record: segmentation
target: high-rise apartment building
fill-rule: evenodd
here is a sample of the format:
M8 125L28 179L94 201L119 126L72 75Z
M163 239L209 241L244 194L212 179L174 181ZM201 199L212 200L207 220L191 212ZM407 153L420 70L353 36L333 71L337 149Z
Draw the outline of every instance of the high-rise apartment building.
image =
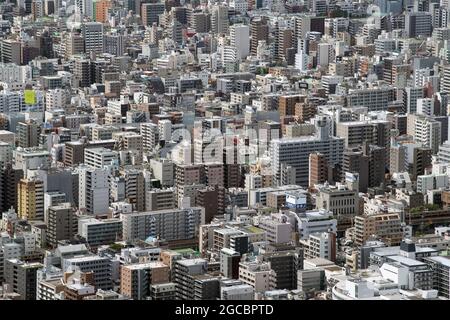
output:
M431 36L432 30L432 14L428 12L408 12L405 16L405 28L408 37L419 37L417 36L427 37Z
M17 132L18 146L24 148L38 147L38 144L39 126L36 122L32 121L28 121L26 122L19 122L17 126Z
M125 52L126 46L125 48L126 42L126 36L118 33L110 33L112 34L108 34L104 35L104 52L107 53L117 56L122 56ZM111 1L107 0L107 3Z
M175 198L175 194L173 189L153 189L146 192L145 203L145 211L155 211L160 210L171 209L175 208L176 204Z
M80 272L93 272L93 282L94 286L98 289L106 290L110 290L113 288L112 273L112 267L111 260L107 257L103 257L96 255L83 255L81 256L77 256L65 259L63 259L62 264L62 270L65 272L71 269L79 268Z
M155 262L141 263L137 264L125 265L121 267L121 294L133 299L134 300L142 300L150 296L151 286L159 284L168 283L170 280L170 268L165 264L156 260Z
M308 239L306 242L305 258L310 259L319 258L323 258L332 261L336 261L336 255L337 251L336 242L336 234L332 233L323 232L321 233L316 233L310 234Z
M107 21L109 8L112 6L112 1L108 0L99 0L101 1L96 1L94 5L95 7L95 21L97 22L106 23Z
M17 190L18 206L18 214L22 219L31 220L44 220L44 186L42 180L32 179L21 179L18 184Z
M163 14L165 10L165 4L163 3L142 3L141 10L142 24L145 26L151 26L155 23L159 23L159 15Z
M21 261L16 259L10 260L5 260L5 283L9 284L12 292L16 293L20 295L19 300L36 300L37 282L37 270L44 266L40 263L29 263Z
M118 219L114 218L106 219L96 219L89 217L79 217L78 222L78 234L85 239L90 248L96 248L102 245L107 245L115 242L121 240L122 236L122 221Z
M388 110L389 104L396 100L396 90L391 87L376 87L378 88L360 89L356 89L350 90L346 98L348 108L349 107L367 107L369 111L373 111Z
M329 180L329 169L327 161L323 154L316 152L314 152L309 155L309 186L312 187L316 184L321 184Z
M239 61L245 59L250 53L250 30L249 26L241 24L235 24L230 27L230 45L236 49L236 57Z
M110 150L106 148L86 148L84 151L84 163L88 166L93 168L97 168L101 169L105 166L113 165L118 163L118 153Z
M358 190L354 190L343 184L338 184L334 186L330 186L324 185L319 187L317 196L316 205L316 209L324 209L330 212L332 212L337 221L338 232L344 232L347 228L351 227L353 218L360 213L360 200Z
M294 48L293 30L289 28L279 28L275 39L275 52L277 59L282 60L287 60L287 53L288 49Z
M342 178L345 178L345 173L354 173L358 174L358 189L362 192L366 192L369 184L369 160L368 156L363 153L363 151L358 148L353 149L345 149L343 154L342 169Z
M54 206L50 206L47 213L48 219L47 230L46 234L47 236L46 240L49 245L55 247L57 246L58 241L63 240L70 240L74 237L77 232L77 220L74 208L68 203L64 203Z
M440 88L441 92L448 93L446 94L450 93L450 65L448 64L441 67L441 77Z
M275 139L271 142L270 151L271 157L273 157L271 169L273 174L278 181L281 177L281 166L283 163L295 168L296 180L296 184L304 186L308 186L309 168L309 154L313 152L320 152L328 162L330 166L341 162L344 149L344 139L330 136L329 127L325 120L321 119L317 125L317 132L315 136L309 136L294 138ZM302 152L297 151L302 150Z
M152 152L157 145L158 147L159 141L159 129L157 125L153 123L143 123L140 127L140 133L142 137L143 141L143 150L146 152Z
M229 26L228 11L228 7L220 5L217 5L212 7L211 12L211 30L212 32L217 34L228 33Z
M64 164L67 166L75 166L84 162L84 152L85 144L80 141L70 141L65 144L64 160Z
M90 61L87 59L76 59L75 61L74 78L75 76L77 82L80 87L87 87L91 85L91 74Z
M84 38L82 37L81 33L75 32L70 32L65 39L65 57L68 57L85 52L84 42Z
M426 168L431 166L432 155L431 148L423 147L421 143L413 141L412 137L409 139L395 141L395 144L391 147L390 158L390 165L389 170L391 174L393 173L408 172L412 179L416 179L418 175L424 174ZM442 158L441 159L442 154L439 150L438 155L438 160L446 161ZM445 148L445 143L438 149Z
M278 102L278 108L280 112L280 116L287 116L294 115L295 113L295 107L297 103L302 102L303 102L306 97L301 95L284 95L279 97Z
M375 145L369 145L365 143L364 147L364 155L368 156L369 162L369 168L368 187L378 187L385 183L386 161L386 148Z
M403 231L401 225L401 219L398 213L387 213L379 212L381 213L360 215L355 217L355 234L356 244L359 246L363 245L373 234L378 237L384 242L391 246L399 245L403 237Z
M21 65L22 60L21 49L22 45L20 41L16 41L11 39L5 39L0 42L0 58L1 62L6 63L14 63L18 65Z
M361 146L363 142L365 142L388 148L390 145L390 134L391 124L387 121L379 120L367 121L363 121L341 122L336 125L336 135L345 139L345 147L354 147Z
M441 137L442 124L431 117L422 115L414 114L407 114L407 134L414 137L414 140L421 143L425 147L429 147L434 155L439 151L439 147L442 142Z
M211 15L210 13L200 12L195 12L191 14L191 20L190 22L192 27L196 32L201 33L209 32L211 29Z
M196 206L204 208L204 216L205 218L204 223L209 223L215 216L219 216L225 214L225 189L219 185L214 187L201 188L196 190L195 197L195 202Z
M137 211L144 211L145 207L145 199L146 201L145 190L144 176L142 171L132 168L127 168L120 171L120 176L124 178L125 184L125 198L129 203L133 205L134 209Z
M94 168L84 166L79 169L79 207L88 214L100 214L108 212L109 204L109 186L108 179L109 171L108 169Z
M259 41L264 41L268 42L269 32L269 28L267 23L267 19L264 17L256 17L251 20L250 24L251 30L250 29L251 35L251 55L256 56L259 43Z
M20 180L24 177L24 173L22 169L13 168L12 164L8 164L1 168L0 167L0 171L1 179L0 177L1 188L0 190L2 195L0 198L2 202L2 212L8 211L11 207L18 211L18 200L19 196L18 194L19 184Z
M123 223L123 240L131 241L134 240L145 240L149 237L159 237L167 241L184 240L194 239L197 235L199 226L201 222L203 212L203 208L198 208L195 207L186 209L171 209L155 211L124 214L120 215Z
M160 181L161 185L164 187L172 187L174 184L174 164L171 160L165 159L151 159L150 164L153 174L156 179Z
M297 272L302 264L302 261L298 261L304 258L299 256L295 250L283 250L279 251L272 252L265 254L263 259L268 262L272 271L270 275L270 281L269 285L272 290L281 289L293 290L297 285Z
M195 295L194 287L195 285L195 276L205 274L207 271L207 260L198 258L196 259L189 259L179 260L174 263L173 272L173 281L176 285L176 300L193 300Z
M82 35L84 39L85 51L87 53L94 53L99 54L103 53L103 24L99 22L86 22L82 24Z

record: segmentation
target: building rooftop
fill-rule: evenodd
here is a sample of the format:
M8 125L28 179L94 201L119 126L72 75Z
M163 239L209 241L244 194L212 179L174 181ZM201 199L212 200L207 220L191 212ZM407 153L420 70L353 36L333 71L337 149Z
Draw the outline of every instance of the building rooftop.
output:
M88 251L88 250L85 244L74 244L76 245L58 246L57 249L61 254L77 252L82 251Z
M450 256L434 256L432 257L428 257L427 259L441 264L448 268L450 268Z
M257 234L263 233L265 232L264 230L254 226L248 225L249 226L245 226L238 228L241 230L245 232Z
M172 250L174 251L181 254L185 255L190 254L194 254L198 253L198 252L191 248L183 248L181 249L176 249Z
M321 258L314 258L310 259L305 259L305 262L309 262L308 263L313 265L317 267L321 267L335 265L335 263L327 259Z
M97 255L90 254L92 255L85 255L75 256L72 258L71 258L64 260L70 263L71 262L75 262L79 263L86 262L102 260L110 260L106 257L102 257Z
M158 261L153 261L151 262L126 265L122 267L132 270L148 269L168 267L167 265L162 262Z
M176 262L182 265L187 266L202 265L207 263L207 260L199 258L194 258L196 259L189 259L179 260Z
M398 262L403 265L410 267L424 266L426 263L413 259L398 255L392 255L394 256L389 256L389 260L392 260Z

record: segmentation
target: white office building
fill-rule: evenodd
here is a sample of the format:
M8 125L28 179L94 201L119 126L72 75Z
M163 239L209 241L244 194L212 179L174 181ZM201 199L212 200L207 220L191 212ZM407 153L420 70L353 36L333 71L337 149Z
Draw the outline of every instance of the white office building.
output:
M78 221L78 234L86 240L90 247L97 247L101 245L107 245L115 242L121 240L122 230L122 221L118 219L94 219L89 217L87 218L80 218Z
M121 214L120 217L123 223L123 240L127 241L138 240L145 240L150 237L159 237L168 241L193 239L197 236L204 209L199 207L194 207L185 209L172 209L147 212L143 212L127 214Z
M236 49L236 58L239 60L245 59L250 53L250 30L249 26L241 24L235 24L230 27L230 45Z
M446 189L449 185L449 176L446 174L431 174L429 175L419 175L417 178L417 192L419 192L423 194L427 194L427 191L439 189Z
M63 272L70 270L74 271L78 269L82 272L94 272L94 282L96 287L105 290L109 290L113 288L112 273L112 267L111 260L106 257L101 257L97 255L85 255L81 256L76 256L72 258L63 259L62 264L63 268Z
M277 182L281 182L281 168L282 164L289 165L295 169L296 177L296 184L303 186L308 186L309 170L309 154L313 152L319 152L323 154L331 166L341 162L344 149L344 139L330 136L329 130L329 126L325 120L321 120L317 123L318 127L316 136L305 136L294 138L285 138L272 140L270 147L270 154L272 158L272 173Z
M291 213L292 217L297 220L298 231L300 239L308 239L311 234L325 232L332 232L336 233L337 229L337 220L332 218L332 214L330 211L322 210L316 211L307 211L304 213Z
M145 152L149 152L153 151L155 147L159 144L159 126L153 123L142 123L140 127L140 133L142 137L143 141L143 149Z
M86 165L95 168L102 168L105 166L118 165L118 153L110 150L106 148L86 148L84 154L84 161Z
M79 208L89 214L100 214L107 213L109 209L109 182L108 180L109 170L105 168L104 169L87 167L88 166L81 166L79 172Z

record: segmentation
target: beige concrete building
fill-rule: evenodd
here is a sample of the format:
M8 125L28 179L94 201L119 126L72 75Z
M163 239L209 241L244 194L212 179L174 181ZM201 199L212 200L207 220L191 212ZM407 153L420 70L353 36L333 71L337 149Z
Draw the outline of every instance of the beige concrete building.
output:
M269 207L279 209L286 204L286 192L282 191L275 191L273 192L269 192L267 193L266 204Z
M330 186L324 185L319 187L317 195L316 204L316 209L325 209L332 212L334 217L338 220L338 231L343 231L352 226L352 220L360 211L360 200L357 190L351 190L347 185L339 184L336 186Z
M355 217L355 237L357 246L363 245L371 236L375 236L379 238L389 246L394 246L399 245L403 237L403 231L401 225L401 219L399 213L379 213L377 214L363 215Z
M239 265L239 279L243 282L252 286L255 290L255 292L264 292L269 290L270 282L269 283L270 273L270 267L269 263L265 263L254 261L250 262L241 262Z
M42 180L21 179L18 185L18 214L20 218L28 220L44 220L44 185Z
M150 285L170 282L170 267L162 262L149 262L149 263L126 265L121 267L121 294L122 294L135 300L141 300L150 294Z

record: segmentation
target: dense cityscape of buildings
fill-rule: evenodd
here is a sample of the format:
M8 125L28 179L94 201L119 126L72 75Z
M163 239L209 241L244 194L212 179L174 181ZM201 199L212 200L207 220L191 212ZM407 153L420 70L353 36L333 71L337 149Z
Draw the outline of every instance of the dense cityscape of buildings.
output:
M450 104L450 0L232 0L220 1L142 0L8 0L0 3L0 300L30 300L446 300L450 298Z

